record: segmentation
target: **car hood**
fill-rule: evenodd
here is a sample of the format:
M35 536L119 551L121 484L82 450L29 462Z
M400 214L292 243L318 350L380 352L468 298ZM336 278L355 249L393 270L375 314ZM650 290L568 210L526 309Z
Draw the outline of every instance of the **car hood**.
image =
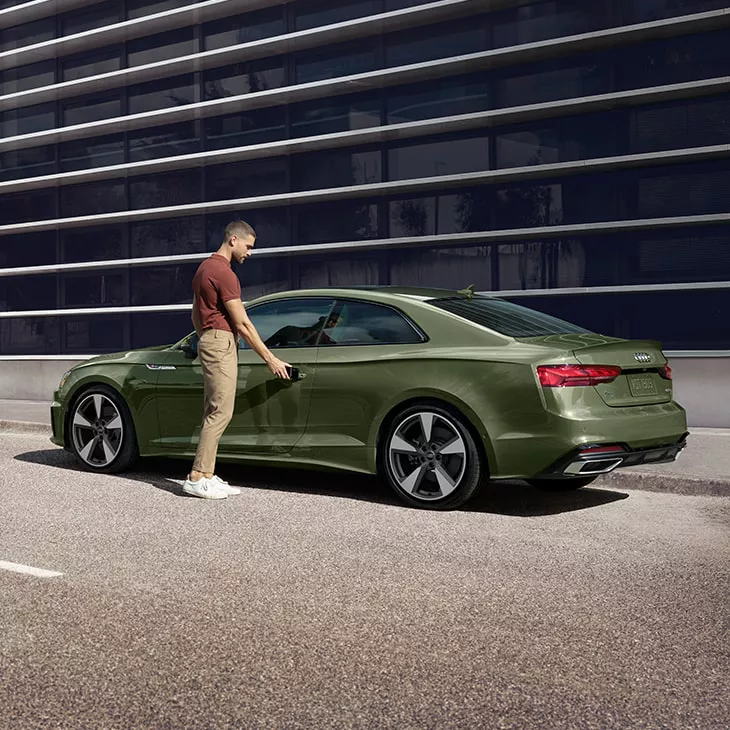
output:
M149 358L149 354L168 349L170 345L165 345L142 348L128 351L124 351L96 356L76 365L73 369L75 369L103 363L123 363L146 362Z

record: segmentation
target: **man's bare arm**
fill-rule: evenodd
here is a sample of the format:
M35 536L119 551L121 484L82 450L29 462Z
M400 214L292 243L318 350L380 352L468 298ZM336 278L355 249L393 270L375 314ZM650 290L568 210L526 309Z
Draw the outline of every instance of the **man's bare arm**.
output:
M202 323L200 318L200 314L197 299L197 295L194 295L193 301L192 316L192 321L196 332L199 337L202 333Z
M279 359L267 348L250 319L240 299L233 299L224 303L237 332L246 342L266 363L272 373L277 376L286 379L290 379L286 368L289 364Z

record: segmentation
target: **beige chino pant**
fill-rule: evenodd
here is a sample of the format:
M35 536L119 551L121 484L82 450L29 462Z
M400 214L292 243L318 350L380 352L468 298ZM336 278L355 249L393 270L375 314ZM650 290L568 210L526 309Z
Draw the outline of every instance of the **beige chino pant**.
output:
M231 332L215 329L205 329L200 337L198 347L198 357L203 371L204 397L203 418L199 441L192 470L204 473L214 472L219 441L233 415L238 371L238 353L237 340Z

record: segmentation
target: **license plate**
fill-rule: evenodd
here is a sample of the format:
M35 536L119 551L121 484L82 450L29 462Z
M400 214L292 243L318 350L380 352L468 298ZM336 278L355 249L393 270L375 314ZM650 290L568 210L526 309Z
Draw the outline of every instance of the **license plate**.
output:
M637 397L657 395L656 385L653 378L647 375L628 375L629 388L633 397Z

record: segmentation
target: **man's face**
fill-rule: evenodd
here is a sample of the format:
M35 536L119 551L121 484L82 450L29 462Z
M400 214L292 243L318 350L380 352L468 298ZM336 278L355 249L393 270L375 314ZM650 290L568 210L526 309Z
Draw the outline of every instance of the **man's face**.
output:
M248 236L242 237L234 236L230 239L233 244L233 250L232 254L234 259L240 264L250 255L255 243L255 238Z

